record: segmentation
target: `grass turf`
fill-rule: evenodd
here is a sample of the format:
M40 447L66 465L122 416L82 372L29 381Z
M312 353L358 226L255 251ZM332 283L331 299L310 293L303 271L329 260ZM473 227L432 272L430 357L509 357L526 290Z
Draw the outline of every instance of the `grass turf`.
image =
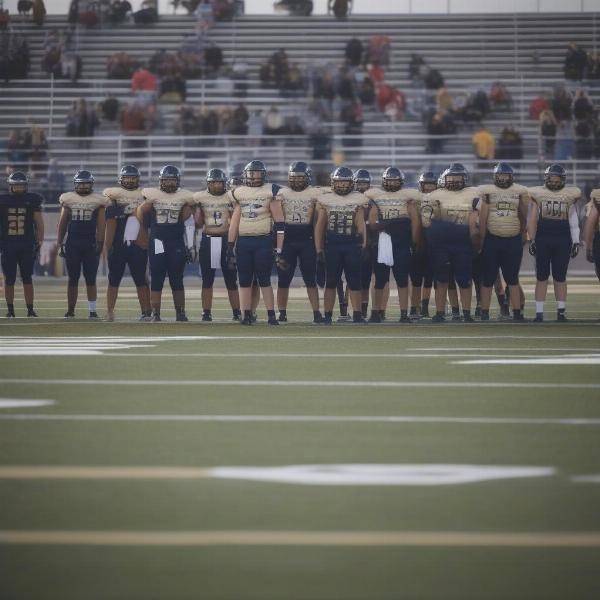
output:
M600 354L599 297L596 281L581 279L570 286L569 316L580 322L541 325L502 323L434 326L430 324L320 327L307 324L311 314L301 290L294 290L288 313L292 322L278 328L243 328L229 321L229 310L221 292L215 304L215 322L201 325L197 287L189 291L188 313L196 322L152 324L131 322L138 311L132 288L122 290L117 323L65 322L58 318L64 311L64 284L50 283L38 287L39 320L0 321L0 351L31 336L34 348L48 341L68 349L73 339L105 336L125 347L79 356L0 356L1 398L54 399L55 406L0 409L0 465L212 467L216 466L375 463L514 465L554 467L554 476L440 486L314 486L213 479L124 480L0 479L0 531L235 531L600 532L600 484L573 482L572 477L600 473L600 438L597 425L526 422L339 422L109 421L93 420L93 415L280 415L379 416L582 419L600 419L598 364L542 365L461 365L456 361L490 357L588 357ZM206 599L561 598L592 598L600 595L600 547L479 547L225 546L191 547L22 545L0 544L0 598L5 599ZM374 387L318 385L330 382L495 384L499 387ZM183 381L310 381L311 386L174 384ZM33 415L87 415L90 420L30 420ZM536 383L545 387L501 387L506 383ZM70 380L100 380L98 385L66 384ZM591 387L567 388L551 384L587 384ZM118 385L121 380L137 380L141 385Z

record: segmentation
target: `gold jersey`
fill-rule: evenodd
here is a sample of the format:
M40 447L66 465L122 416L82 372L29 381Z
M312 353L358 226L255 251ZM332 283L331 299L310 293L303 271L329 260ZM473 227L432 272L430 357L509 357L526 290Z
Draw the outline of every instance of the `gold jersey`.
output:
M527 189L532 200L538 206L540 219L544 219L558 221L566 221L569 217L569 210L581 196L581 191L579 188L570 186L557 191L551 190L544 186L538 186Z
M368 205L368 199L364 194L357 192L351 192L346 195L339 195L332 192L324 192L319 199L319 204L325 211L327 215L327 222L326 231L334 234L351 236L357 234L356 227L356 217L359 208L363 208Z
M144 201L144 197L141 189L130 190L120 187L112 187L104 189L103 194L107 199L123 209L123 214L128 215L134 215L138 206L140 206Z
M270 209L270 205L278 191L279 186L270 183L266 183L259 187L241 186L237 187L231 194L235 204L240 206L239 236L254 236L267 235L271 232L272 226L272 219Z
M275 199L281 201L285 223L289 225L308 225L312 224L316 206L322 192L311 185L303 190L297 192L288 187L284 187L280 188Z
M596 205L595 206L598 212L600 213L600 189L594 189L590 194L590 201L586 204L585 209L585 217L589 218L592 206ZM600 232L600 217L597 224L597 231Z
M517 184L513 184L505 189L492 184L479 186L478 191L479 198L489 206L489 210L487 222L487 229L491 234L501 237L513 237L517 235L521 232L521 222L519 216L519 206L521 197L526 198L528 194L527 187Z
M193 199L202 212L205 228L208 230L215 228L220 228L224 225L228 225L232 208L232 200L228 192L218 195L209 194L208 189L194 194Z
M459 225L468 225L469 216L473 210L478 198L478 193L476 188L472 187L467 187L456 191L444 189L438 189L431 192L428 196L428 200L432 206L432 214L431 219Z
M393 192L387 191L379 187L372 187L363 194L374 203L378 209L379 221L384 222L410 218L408 211L408 207L416 202L416 200L421 193L415 189L402 189Z
M84 195L80 195L75 192L65 192L59 198L59 204L64 207L69 208L71 212L71 221L91 221L95 212L98 208L110 205L110 200L101 194L95 193Z
M142 192L144 199L154 207L155 213L155 221L157 225L171 225L179 223L182 209L186 206L195 206L192 192L184 189L180 189L172 193L168 193L156 188L144 188Z

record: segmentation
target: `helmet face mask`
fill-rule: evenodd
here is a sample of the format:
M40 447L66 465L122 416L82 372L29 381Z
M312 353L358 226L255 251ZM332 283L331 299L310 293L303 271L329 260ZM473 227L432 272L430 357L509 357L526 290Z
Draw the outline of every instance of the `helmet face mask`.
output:
M454 191L459 191L465 188L466 184L464 175L447 174L444 179L444 186L447 190Z
M119 178L119 182L121 186L125 189L130 190L134 190L138 188L141 174L138 168L132 165L126 165L121 168Z
M545 185L549 190L554 191L558 191L564 188L565 184L565 178L558 175L547 175L545 178Z
M209 181L207 185L208 192L212 195L220 195L224 194L226 190L226 186L225 182L217 181Z
M395 167L389 167L385 169L382 175L382 188L386 191L390 192L394 192L399 191L402 187L404 183L405 178L403 173L399 169Z
M419 182L419 191L426 194L431 192L437 189L437 182Z
M309 179L305 174L293 173L288 174L288 183L290 188L295 191L301 191L307 188L309 184Z
M266 169L263 163L258 160L253 160L245 166L243 173L243 181L245 186L252 187L259 187L265 184L266 178Z
M75 174L74 181L74 190L77 194L82 195L87 195L93 192L94 178L90 171L84 170L80 170Z
M179 189L180 183L180 173L177 167L170 165L166 165L160 170L159 177L159 186L160 190L166 193L174 193Z
M371 185L371 176L369 172L365 169L358 169L354 174L353 181L354 179L354 187L357 192L363 193L370 189Z
M506 189L510 187L513 183L514 179L512 174L500 173L494 175L494 183L498 188Z
M25 194L28 189L28 182L27 177L25 173L18 171L14 171L16 172L11 173L7 179L8 189L11 194Z
M207 184L207 188L208 192L212 195L221 195L225 193L226 189L227 182L227 178L224 172L220 169L211 169L207 174L206 180Z

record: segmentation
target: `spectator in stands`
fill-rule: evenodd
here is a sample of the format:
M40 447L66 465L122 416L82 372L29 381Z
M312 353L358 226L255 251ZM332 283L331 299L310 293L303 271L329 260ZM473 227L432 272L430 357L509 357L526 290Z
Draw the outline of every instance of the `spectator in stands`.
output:
M94 136L96 128L98 125L98 118L96 112L92 106L88 104L84 97L74 101L68 114L66 120L66 135L71 137L90 138ZM89 148L91 145L91 139L81 139L79 142L79 148Z
M545 111L550 109L550 105L548 100L548 96L546 93L542 93L532 100L529 106L529 117L534 120L539 120L541 113Z
M163 103L176 103L185 102L187 95L187 88L185 79L177 71L174 74L163 77L160 84L160 101ZM139 99L144 103L150 103L153 101L142 95Z
M152 104L156 101L156 97L158 89L157 79L149 70L143 67L139 67L134 73L131 80L131 91L142 104Z
M568 120L557 122L556 140L555 155L554 160L568 160L572 158L574 153L574 131L572 122Z
M66 49L61 54L61 62L60 64L61 76L68 79L74 84L80 77L82 69L82 63L81 59L74 50Z
M372 36L369 41L369 46L367 52L366 62L373 64L381 65L385 66L389 65L390 58L390 38L386 35L377 34Z
M191 135L200 133L200 128L197 116L192 106L183 103L179 108L178 115L174 123L174 133L181 135Z
M352 0L328 0L327 9L328 14L333 13L336 18L345 18L351 14L352 4Z
M583 77L584 72L588 61L586 52L573 42L569 44L565 58L564 65L564 75L567 80L576 81L580 81Z
M332 73L326 70L324 70L316 75L313 84L313 97L316 99L322 99L332 103L336 96L336 92L335 79Z
M265 135L280 135L283 133L284 125L284 120L279 110L276 106L271 106L265 115L264 120L264 127L263 127Z
M208 136L216 136L219 132L219 116L216 110L205 107L200 111L199 118L201 135Z
M574 149L575 158L579 159L588 160L592 158L594 150L594 141L592 136L593 132L591 124L589 120L580 120L575 126L574 132L575 134L575 151Z
M512 160L521 160L523 157L523 141L519 132L511 125L504 127L498 140L495 157L496 159L510 162Z
M573 100L569 91L563 86L556 86L551 102L551 108L555 118L558 123L562 121L570 120L572 116L572 106Z
M360 100L363 105L368 106L374 104L376 99L375 88L373 83L369 76L365 76L362 81L359 87L358 92L358 96Z
M273 78L276 87L281 88L283 83L287 80L288 76L289 64L287 54L283 48L281 48L272 55L271 59Z
M248 129L249 114L247 109L244 105L240 103L236 107L233 112L233 116L234 132L235 135L247 135Z
M46 200L48 203L57 204L59 197L65 190L65 174L59 167L57 159L53 158L48 161L48 168L44 179L42 179L42 183Z
M32 13L33 21L37 27L42 27L44 23L46 15L46 10L44 0L33 0Z
M450 113L454 112L454 102L451 94L445 85L437 90L436 95L436 103L438 112L446 113Z
M112 24L116 25L125 21L128 13L132 11L132 7L128 0L112 0L108 9L107 16L108 21Z
M18 78L27 77L30 64L30 54L28 42L24 37L12 33L2 32L0 39L0 78L7 82L13 78Z
M29 117L27 120L28 127L23 134L24 145L28 152L30 169L35 174L47 170L47 156L48 144L45 132L42 128L34 124Z
M212 77L216 76L221 68L223 64L223 53L220 47L213 42L206 48L204 55L205 61L206 66L207 76Z
M17 9L20 16L23 17L27 16L30 11L31 11L33 6L33 2L30 0L19 0L17 4Z
M596 52L588 54L588 62L586 70L586 77L593 85L597 85L598 80L600 80L600 54Z
M100 103L99 107L100 113L103 119L107 121L112 122L116 121L120 108L120 104L118 99L112 94L108 94L108 96Z
M591 101L586 91L580 88L576 91L573 106L573 115L576 120L587 120L592 118L594 113L594 109Z
M12 129L9 134L6 145L7 153L7 159L9 164L13 165L15 169L22 170L28 162L29 158L26 142L24 138L23 132L17 129Z
M79 20L79 0L71 0L69 7L68 13L67 20L71 27L71 28L75 28Z
M338 88L337 92L340 98L344 101L350 101L354 100L355 96L355 88L354 79L351 73L347 69L343 68L340 70L339 77Z
M413 85L418 85L422 83L424 76L426 72L426 63L423 57L419 54L413 53L410 58L408 66L408 73L409 77L413 83Z
M448 127L444 120L442 113L438 112L433 112L427 121L426 129L428 136L445 136L450 132ZM427 139L426 152L430 154L439 154L443 153L444 147L446 141L446 137L431 137Z
M387 88L387 93L384 101L380 95L379 101L384 104L382 109L387 118L392 121L398 121L403 119L406 108L406 100L404 95L399 89L384 85L380 86L380 91L385 88Z
M344 124L344 134L351 137L343 137L343 144L345 148L358 148L362 146L362 139L361 139L363 124L363 116L362 105L357 100L345 102L340 110L340 119Z
M358 38L354 37L349 40L346 45L345 52L346 64L355 67L361 65L364 49L362 42Z
M125 52L117 52L108 58L107 65L107 74L109 78L122 79L126 79L131 78L138 66L138 61Z
M543 156L548 160L553 160L556 140L557 122L551 110L544 110L540 115L539 121L540 127L540 134L543 144L542 148Z
M143 0L140 8L137 12L133 13L134 22L137 24L146 25L155 23L158 19L158 13L155 0Z
M124 108L121 114L121 131L127 135L133 135L146 134L150 133L154 126L156 118L156 111L154 105L146 106L137 102L132 102Z
M61 58L62 50L60 45L54 45L47 48L42 59L42 70L48 74L57 77L61 77Z
M495 156L495 147L496 145L494 136L491 133L482 123L473 136L472 139L473 152L478 162L477 170L487 170L489 167L489 162L493 160Z
M460 111L460 115L465 122L479 122L489 114L490 108L488 97L486 93L482 90L478 90L478 91L469 95L466 100L464 105Z
M495 81L492 85L490 90L489 97L490 104L492 109L497 110L501 109L506 110L511 110L512 100L511 96L505 85L499 81Z
M424 78L425 88L429 90L437 90L445 85L444 79L441 74L439 70L431 68L426 68L426 72Z

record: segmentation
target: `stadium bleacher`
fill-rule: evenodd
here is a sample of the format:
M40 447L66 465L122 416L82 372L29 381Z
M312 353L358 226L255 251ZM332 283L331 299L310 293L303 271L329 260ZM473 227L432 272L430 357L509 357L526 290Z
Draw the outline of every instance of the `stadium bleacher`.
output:
M276 103L285 114L301 114L308 106L309 98L282 98L277 90L260 88L258 69L276 49L284 47L291 62L302 66L343 63L345 42L356 36L365 42L374 34L389 34L391 41L391 61L386 70L386 81L403 91L409 103L417 100L406 69L411 53L418 53L443 74L452 95L489 87L495 79L504 82L513 99L512 111L493 114L485 123L496 136L506 125L515 124L524 139L525 160L521 169L524 179L536 180L540 171L537 123L530 120L526 111L531 100L543 90L549 92L556 83L564 83L562 69L567 43L575 41L588 50L596 46L596 14L521 15L354 16L345 21L333 21L331 17L288 18L273 16L247 16L232 22L217 23L207 36L222 48L226 64L242 60L248 69L248 92L242 100L248 109L265 109ZM28 23L14 23L13 28L28 38L33 62L28 79L3 84L0 100L0 134L4 139L10 129L26 123L27 117L46 128L50 135L50 156L57 158L67 173L83 164L93 169L101 182L113 178L119 163L127 159L126 144L115 124L102 124L89 150L83 153L71 139L64 137L66 114L73 100L82 97L97 103L111 93L124 103L130 99L129 80L106 79L106 59L117 51L125 51L144 62L156 49L177 50L185 36L194 34L195 21L190 16L163 16L155 26L141 27L130 25L90 29L80 28L76 32L78 52L83 62L82 78L75 85L60 79L52 82L41 71L42 47L46 29L67 29L66 17L50 16L41 30ZM410 171L428 164L442 164L453 158L472 162L471 129L465 128L447 143L444 156L433 157L425 153L426 138L423 125L415 117L390 124L378 111L371 109L365 111L361 148L346 154L353 166L375 168L394 161ZM243 138L223 137L210 145L204 140L186 140L172 134L177 105L162 105L161 124L149 141L143 165L154 174L163 162L173 161L183 165L190 185L198 185L207 167L224 165L252 154L252 144ZM195 79L187 82L187 102L192 105L219 106L236 104L240 99L232 97L232 81ZM300 136L292 146L286 138L260 148L261 157L269 163L272 174L280 177L291 160L310 155L308 140ZM330 123L333 150L342 148L342 136L340 123ZM589 88L591 98L600 99L600 88ZM588 164L582 173L595 171L595 164Z

